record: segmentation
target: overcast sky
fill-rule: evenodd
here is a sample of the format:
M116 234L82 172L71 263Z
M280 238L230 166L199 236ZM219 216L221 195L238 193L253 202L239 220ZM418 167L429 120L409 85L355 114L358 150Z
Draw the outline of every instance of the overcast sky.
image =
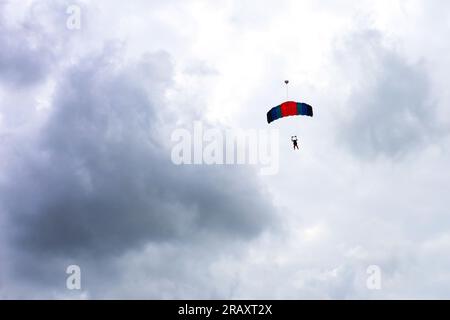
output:
M450 137L450 74L450 3L446 1L172 1L28 1L0 1L0 298L146 298L303 299L450 298ZM279 172L271 176L259 175L257 165L174 165L171 159L172 131L181 127L191 128L195 120L210 128L279 129ZM313 105L314 118L294 117L266 125L266 111L285 100L284 78L290 80L289 98ZM66 289L66 268L73 263L81 267L82 290ZM367 268L373 264L381 269L381 290L367 288ZM67 28L69 6L81 9L80 29ZM300 137L300 151L292 151L290 136Z

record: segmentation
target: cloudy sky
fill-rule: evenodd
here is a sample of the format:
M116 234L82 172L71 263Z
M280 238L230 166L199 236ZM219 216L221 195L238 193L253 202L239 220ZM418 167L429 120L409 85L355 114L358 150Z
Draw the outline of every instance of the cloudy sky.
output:
M450 298L450 173L446 166L450 163L450 74L450 3L446 1L175 1L4 1L0 5L0 298L101 298L143 298L306 299ZM191 128L195 120L212 129L268 129L266 111L286 99L283 79L290 79L289 98L314 105L314 119L299 117L279 120L269 127L279 131L279 171L274 175L260 175L257 165L176 165L171 161L172 133L178 128ZM81 267L82 290L66 289L66 267L75 264ZM374 265L381 271L381 288L372 291L367 285L368 267ZM300 137L300 151L292 151L290 135ZM71 25L74 10L80 13L79 29Z

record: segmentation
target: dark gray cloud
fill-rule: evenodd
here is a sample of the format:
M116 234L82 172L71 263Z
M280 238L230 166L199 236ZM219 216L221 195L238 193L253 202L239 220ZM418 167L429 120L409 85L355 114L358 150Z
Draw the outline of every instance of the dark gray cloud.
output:
M16 87L34 84L48 76L50 71L54 65L54 42L51 35L46 33L41 24L38 15L42 10L29 11L25 21L14 26L7 25L4 20L6 3L0 3L0 80L3 85ZM32 7L37 9L36 4Z
M399 53L383 44L383 39L380 33L373 30L369 30L354 35L344 41L343 47L338 49L337 56L350 80L355 82L345 107L346 117L341 126L341 137L356 155L366 158L372 158L380 155L390 157L397 157L402 156L434 139L440 130L438 118L436 116L436 104L431 99L431 86L425 66L419 63L410 63Z
M47 75L48 70L51 66L51 56L47 54L47 51L40 48L32 48L26 39L20 39L21 36L17 34L3 33L0 36L0 46L2 49L0 52L0 79L5 83L12 85L19 85L35 83Z
M198 104L169 106L165 98L166 90L173 90L173 68L171 58L166 52L144 54L139 61L127 62L123 59L123 46L107 41L102 52L95 54L91 51L82 60L64 49L66 30L64 0L52 5L33 3L24 20L15 26L1 24L0 85L9 90L32 92L31 85L39 84L51 77L56 81L56 87L50 98L50 109L44 117L35 109L34 99L22 99L20 104L26 104L30 114L22 118L22 130L6 117L9 132L2 134L0 188L0 298L76 297L65 289L65 268L70 264L81 264L89 292L98 297L106 296L103 287L116 292L115 297L122 296L119 283L107 279L120 279L126 274L121 257L131 252L145 254L145 247L155 246L158 263L146 278L148 282L156 282L162 277L175 283L191 272L182 265L193 257L213 257L233 243L254 239L273 222L273 209L270 198L261 187L253 171L237 166L175 166L170 159L170 134L178 120L194 112ZM187 252L182 258L166 257L167 245ZM176 260L179 266L175 275L166 274L167 265ZM202 74L206 69L201 65L191 67L190 72ZM64 61L71 57L78 61L64 70ZM126 265L126 269L139 270L139 266ZM0 102L3 113L11 109ZM157 291L151 296L158 298Z
M30 257L41 263L48 259L64 259L80 257L98 260L107 257L116 257L130 250L136 250L149 242L192 241L197 238L249 239L257 235L270 223L273 209L270 200L261 189L253 172L240 167L175 166L170 159L170 135L161 134L159 127L175 125L160 120L165 113L164 92L170 86L172 74L170 58L166 53L147 54L137 64L121 67L117 64L120 58L114 55L115 50L110 48L99 56L87 58L66 72L60 80L54 96L51 114L46 124L39 133L35 143L16 148L11 158L7 176L0 189L3 207L7 213L12 245L21 252L20 263ZM37 268L21 268L15 271L33 273L30 278L42 278L39 262ZM176 122L176 115L171 114L172 122Z

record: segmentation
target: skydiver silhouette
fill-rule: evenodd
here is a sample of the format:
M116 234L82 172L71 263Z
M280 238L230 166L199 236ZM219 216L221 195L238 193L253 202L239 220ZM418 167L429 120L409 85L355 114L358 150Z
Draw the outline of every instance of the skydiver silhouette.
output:
M298 141L297 136L292 136L291 139L292 143L293 141L293 146L294 150L297 149L299 150L298 143Z

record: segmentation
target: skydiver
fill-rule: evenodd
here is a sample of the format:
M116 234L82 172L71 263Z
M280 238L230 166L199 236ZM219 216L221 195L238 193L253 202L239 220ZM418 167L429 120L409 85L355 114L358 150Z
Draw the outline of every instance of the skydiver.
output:
M293 143L293 147L295 151L295 149L299 150L298 143L298 141L297 136L293 136L292 135L291 140Z

